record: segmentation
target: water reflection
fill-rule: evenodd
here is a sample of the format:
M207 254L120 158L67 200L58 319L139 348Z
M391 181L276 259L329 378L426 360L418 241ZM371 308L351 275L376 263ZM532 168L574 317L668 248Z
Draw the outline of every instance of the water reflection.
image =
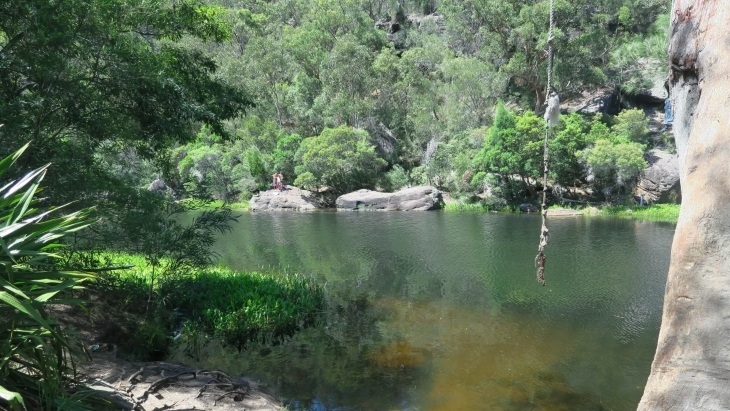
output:
M275 213L243 215L238 230L222 239L219 250L228 266L252 270L262 266L285 266L313 275L326 286L330 306L320 326L303 331L286 343L272 347L256 347L240 353L209 344L200 355L200 364L249 375L269 383L296 410L625 410L636 408L649 371L660 320L663 293L673 226L606 219L568 219L552 221L553 242L548 250L547 288L536 284L532 262L540 218L521 216L426 213Z

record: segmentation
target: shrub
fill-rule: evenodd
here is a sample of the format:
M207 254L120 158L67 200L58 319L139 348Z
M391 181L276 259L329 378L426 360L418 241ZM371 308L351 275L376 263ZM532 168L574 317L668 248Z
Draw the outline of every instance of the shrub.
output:
M0 402L14 410L30 409L57 410L63 403L67 409L91 400L91 395L73 395L69 389L74 383L74 357L83 354L83 349L73 340L47 315L46 307L59 303L77 305L81 303L69 297L69 291L81 288L83 283L95 276L87 272L54 269L55 249L60 247L59 239L91 224L86 211L75 212L64 216L58 216L58 207L41 212L33 206L38 205L34 197L47 170L47 166L27 173L20 179L0 184L0 242L4 245L0 249L0 290L0 368ZM28 147L27 145L0 162L0 179Z
M389 189L394 191L404 187L408 185L409 181L408 176L404 169L399 165L394 165L391 171L387 172L385 176L387 184Z
M617 136L623 136L627 138L631 141L646 144L646 138L649 132L648 126L649 120L642 110L638 109L631 109L629 110L625 110L619 113L616 118L616 124L611 128Z

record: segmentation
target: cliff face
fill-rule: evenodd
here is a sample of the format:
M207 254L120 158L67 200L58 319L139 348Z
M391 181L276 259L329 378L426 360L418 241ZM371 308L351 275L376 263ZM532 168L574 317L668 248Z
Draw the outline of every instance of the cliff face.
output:
M672 24L669 53L672 66L670 85L675 114L674 131L677 144L682 190L682 207L674 239L658 345L651 372L639 410L726 410L730 408L730 293L730 174L727 169L730 156L730 63L730 11L725 0L674 0L671 14Z

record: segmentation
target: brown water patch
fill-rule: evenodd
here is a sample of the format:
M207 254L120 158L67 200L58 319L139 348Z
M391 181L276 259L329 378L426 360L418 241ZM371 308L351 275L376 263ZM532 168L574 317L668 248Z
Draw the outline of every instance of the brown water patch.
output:
M449 306L437 302L412 302L393 299L378 301L392 313L387 324L380 324L383 335L398 335L410 343L396 342L394 350L399 356L406 346L410 352L427 351L438 352L430 366L430 384L425 388L423 409L430 411L481 410L568 410L583 405L596 404L596 397L590 393L575 393L560 370L560 363L572 355L574 330L557 328L554 323L548 326L541 320L528 314L491 314L483 310Z
M387 367L415 367L423 365L425 361L423 353L424 350L415 348L410 342L401 340L388 343L381 346L379 351L371 355L372 360L379 365Z

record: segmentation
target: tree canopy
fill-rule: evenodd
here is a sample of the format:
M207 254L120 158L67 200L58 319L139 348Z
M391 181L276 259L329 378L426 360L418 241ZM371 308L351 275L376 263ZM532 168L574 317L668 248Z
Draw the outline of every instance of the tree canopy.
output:
M53 161L57 170L47 192L54 204L78 199L87 204L116 197L108 194L122 186L138 190L160 177L177 197L205 195L223 199L243 199L269 186L271 173L282 170L288 180L340 189L428 183L453 192L467 192L483 185L471 182L481 171L493 181L520 181L513 195L534 193L541 167L540 106L544 97L550 0L402 0L374 0L257 2L245 0L64 0L0 1L0 141L6 154L26 140L34 140L34 153L23 160L29 168ZM554 84L563 95L608 85L623 95L641 90L658 72L669 0L556 0L556 60ZM590 175L583 150L617 134L646 147L652 145L646 116L637 111L624 111L617 119L603 118L600 125L575 115L564 118L565 125L554 134L550 179L563 186L585 183ZM328 153L341 143L332 132L356 138L362 150L347 154L367 156L374 173L342 178L318 165L310 151Z

